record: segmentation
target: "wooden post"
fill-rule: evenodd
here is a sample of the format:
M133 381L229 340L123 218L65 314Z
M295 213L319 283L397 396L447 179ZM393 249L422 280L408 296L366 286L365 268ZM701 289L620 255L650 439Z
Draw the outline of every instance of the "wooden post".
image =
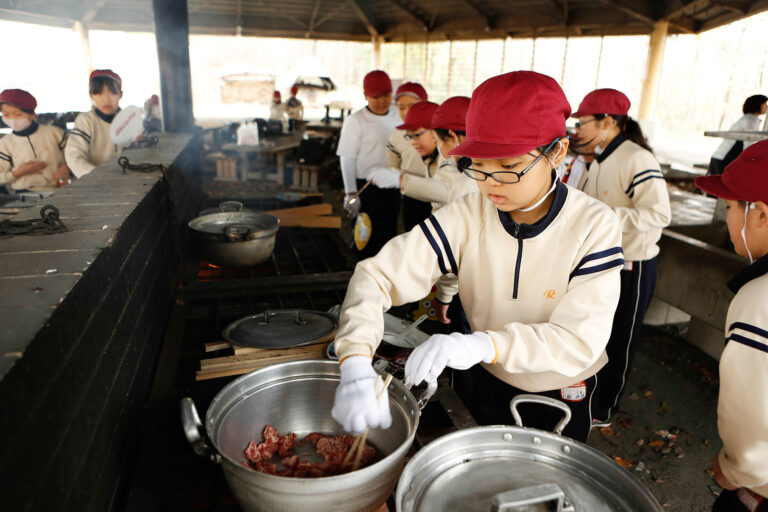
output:
M88 74L90 74L94 69L91 49L89 37L89 32L86 26L79 21L75 21L73 28L80 35L83 57L88 69Z
M478 46L479 42L476 38L475 43L474 49L473 68L473 82L472 80L473 86L472 85L473 90L474 90L476 86L476 76L477 64L477 60Z
M191 132L194 128L194 119L192 107L191 76L189 58L189 26L187 4L187 0L152 0L155 22L155 32L159 64L164 125L166 130L172 132Z
M449 40L449 60L448 67L447 90L447 97L451 97L451 83L452 79L453 57L453 40Z
M568 52L569 40L569 36L566 36L565 45L562 61L561 77L560 82L561 85L564 86L565 81L566 65Z
M373 67L375 69L382 69L381 60L381 50L382 36L372 36L374 64Z
M662 67L666 39L669 23L668 21L659 21L654 24L654 29L649 42L649 52L647 72L645 81L643 87L639 109L639 118L648 120L653 117L660 76Z
M404 84L407 80L406 76L407 74L407 42L405 39L403 42L403 62L402 81Z
M600 40L600 50L599 50L597 66L595 77L595 87L593 88L597 89L598 88L599 78L600 71L603 53L604 38L604 34Z
M504 73L505 68L506 54L506 36L505 38L501 40L502 44L502 51L501 66L500 73Z

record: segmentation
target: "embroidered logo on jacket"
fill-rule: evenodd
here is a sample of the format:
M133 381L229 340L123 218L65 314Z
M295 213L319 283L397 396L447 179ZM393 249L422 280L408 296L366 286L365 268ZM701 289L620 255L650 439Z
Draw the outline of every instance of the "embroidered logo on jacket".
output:
M553 299L555 296L556 292L554 289L550 289L545 291L544 296L547 299Z

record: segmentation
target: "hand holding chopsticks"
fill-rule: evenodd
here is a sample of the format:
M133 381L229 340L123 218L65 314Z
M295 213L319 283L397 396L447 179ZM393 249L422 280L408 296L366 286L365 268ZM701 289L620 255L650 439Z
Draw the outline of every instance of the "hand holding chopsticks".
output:
M367 436L369 432L369 428L367 426L362 435L357 437L350 448L347 455L342 463L342 467L347 466L354 456L354 461L352 471L357 470L361 460L366 443ZM388 375L384 381L383 386L381 386L381 376L379 375L376 382L376 393L377 401L380 400L384 392L388 387L392 379L392 375Z

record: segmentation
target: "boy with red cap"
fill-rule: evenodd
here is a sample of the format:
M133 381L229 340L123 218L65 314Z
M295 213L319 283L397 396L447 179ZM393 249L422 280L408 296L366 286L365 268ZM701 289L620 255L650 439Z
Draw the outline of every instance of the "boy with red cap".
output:
M718 430L724 446L713 462L716 482L725 488L714 504L712 511L756 511L768 510L768 414L768 268L768 140L763 140L748 147L725 169L723 174L696 178L696 185L706 193L725 199L728 210L727 227L736 253L749 258L751 264L728 282L728 287L735 295L728 309L725 328L726 344L719 362L720 386L718 404Z
M281 94L277 89L273 93L273 99L270 106L270 120L280 121L281 123L285 122L286 116L286 107L281 98Z
M470 411L481 425L514 423L509 408L510 399L521 393L539 393L564 402L573 413L564 434L584 441L591 425L589 405L597 370L606 362L605 347L619 294L619 271L622 265L621 232L617 217L606 205L560 183L554 171L566 154L568 142L564 125L571 109L561 88L552 78L530 71L518 71L491 78L474 90L466 120L467 139L449 153L466 157L463 173L478 181L479 194L466 195L436 212L416 228L393 239L375 257L359 263L351 279L341 311L335 346L340 359L341 378L331 415L348 431L362 431L366 426L387 428L392 423L387 394L376 400L376 375L370 360L382 337L384 310L423 297L442 275L458 276L461 299L473 332L469 334L434 335L412 352L405 366L406 382L435 381L444 368L472 369L473 387L468 393ZM549 407L529 403L520 409L526 425L551 429L563 414Z
M119 102L123 95L121 77L111 70L94 70L89 76L89 92L93 107L91 111L78 115L76 119L65 149L66 160L74 175L79 178L91 172L96 166L100 165L116 155L120 151L112 140L109 133L111 122L120 109Z
M371 176L372 170L386 166L386 146L390 135L400 121L395 109L391 108L392 86L390 78L383 70L370 71L365 77L363 85L367 106L355 112L346 118L343 124L337 150L340 162L345 191L344 208L352 215L357 216L361 211L367 213L371 222L371 236L364 248L358 254L364 258L375 255L383 245L397 233L397 219L400 207L400 194L398 190L380 188L374 185L369 185L359 198L357 192Z
M666 183L658 163L646 141L638 123L629 117L630 100L622 92L612 89L598 89L587 94L572 117L578 118L576 126L580 152L595 156L582 175L577 188L610 206L619 218L622 230L622 248L626 262L621 273L621 294L607 348L609 361L597 376L598 385L593 406L594 426L608 426L621 398L645 314L650 303L656 283L658 244L663 229L671 222L671 211Z
M296 128L298 122L302 121L304 116L304 111L302 102L297 97L299 88L295 85L290 88L291 97L287 101L285 105L285 110L289 120L289 130L292 131Z
M35 110L37 104L36 99L26 91L18 89L8 89L0 92L0 110L4 122L12 129L12 133L0 139L0 185L9 185L13 190L49 191L68 183L69 169L64 161L63 149L65 142L65 132L54 125L38 125Z

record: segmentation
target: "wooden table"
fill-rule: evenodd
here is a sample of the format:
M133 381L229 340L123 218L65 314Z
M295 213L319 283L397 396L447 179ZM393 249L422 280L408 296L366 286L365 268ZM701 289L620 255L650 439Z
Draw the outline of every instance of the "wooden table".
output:
M263 174L263 178L284 185L285 156L292 149L299 147L301 140L301 136L294 134L267 138L259 145L240 145L231 143L222 145L222 150L238 152L238 167L240 171L240 177L241 181L247 182L249 177L249 170L248 159L250 154L254 153L268 155L274 155L276 158L276 172L273 174Z
M761 140L768 139L768 132L762 131L704 131L705 136L721 138L733 140L741 140L747 142L756 142Z

